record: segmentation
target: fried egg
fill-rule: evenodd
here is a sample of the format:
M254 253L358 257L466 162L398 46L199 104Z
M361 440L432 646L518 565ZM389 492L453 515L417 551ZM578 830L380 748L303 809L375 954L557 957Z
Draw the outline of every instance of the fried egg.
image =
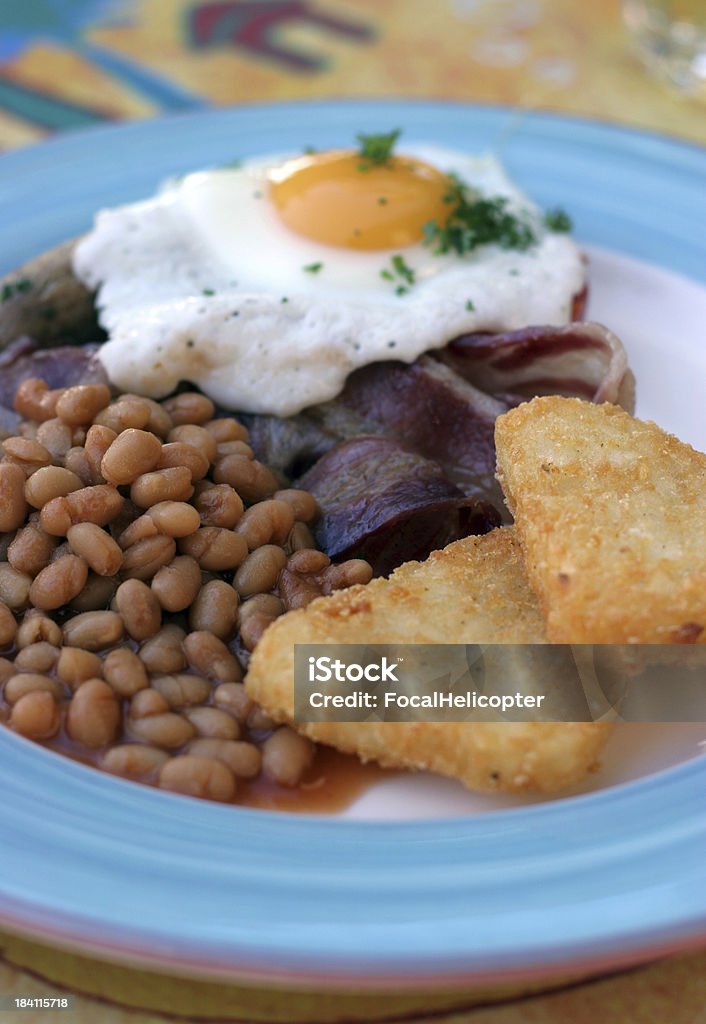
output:
M564 324L570 320L572 298L584 285L584 266L579 248L567 234L546 230L541 212L512 184L496 160L429 146L405 146L405 152L376 166L364 165L358 152L340 150L289 158L258 158L233 167L198 172L166 184L154 198L98 213L94 229L76 246L75 274L96 292L100 319L109 336L99 355L115 386L161 398L183 380L195 384L221 405L237 410L286 416L336 396L353 369L380 360L398 359L408 362L466 332L512 330L530 324ZM464 253L437 253L424 236L430 223L443 224L449 215L450 174L464 182L479 197L506 197L508 209L531 227L536 243L522 251L486 243Z

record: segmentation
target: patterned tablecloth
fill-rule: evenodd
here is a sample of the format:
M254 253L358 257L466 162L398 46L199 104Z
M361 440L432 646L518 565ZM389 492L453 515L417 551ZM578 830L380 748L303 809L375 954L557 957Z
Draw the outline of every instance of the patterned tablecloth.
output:
M632 51L620 19L617 0L257 0L5 0L0 6L0 149L30 144L53 132L86 128L100 123L256 100L376 96L435 97L558 110L661 131L706 144L706 111L648 77ZM351 1019L352 1009L311 994L289 1004L274 996L162 978L100 964L0 933L0 995L73 994L73 1008L65 1014L35 1010L21 1018L39 1024L61 1020L75 1024L146 1024L164 1020L161 1010L178 1019L251 1020ZM706 1020L706 955L698 951L608 978L565 985L547 995L501 997L438 994L427 1002L384 1004L384 1015L416 1022L431 1020L454 1024L696 1024ZM364 1011L375 1016L374 1001Z

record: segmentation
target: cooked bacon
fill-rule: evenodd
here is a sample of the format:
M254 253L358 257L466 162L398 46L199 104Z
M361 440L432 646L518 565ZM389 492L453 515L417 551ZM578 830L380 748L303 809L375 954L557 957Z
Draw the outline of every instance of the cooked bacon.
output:
M466 535L485 533L499 524L500 518L495 508L487 502L466 495L447 478L439 465L403 447L395 440L379 436L362 436L339 444L320 459L297 483L316 497L323 512L317 527L317 541L329 556L336 559L363 557L372 564L376 575L385 575L404 562L424 558L432 551Z
M598 403L606 401L622 405L628 412L634 411L634 377L628 366L626 353L620 340L604 326L593 322L580 322L561 327L529 327L516 331L497 334L481 333L465 335L453 340L440 354L441 360L471 384L513 405L540 395L553 394L581 398Z

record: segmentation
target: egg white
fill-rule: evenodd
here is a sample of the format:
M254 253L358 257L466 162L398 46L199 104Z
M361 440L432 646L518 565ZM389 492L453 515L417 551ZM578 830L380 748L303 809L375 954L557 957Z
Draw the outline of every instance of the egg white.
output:
M524 253L488 244L466 255L437 255L421 244L399 250L364 252L323 245L295 234L281 222L267 194L266 172L282 158L257 159L234 168L196 173L166 185L155 198L99 213L93 231L76 247L74 271L90 288L97 288L100 318L110 337L99 355L115 385L162 398L182 379L194 383L222 405L238 410L287 416L339 394L349 373L358 366L385 359L411 360L462 333L479 330L510 330L530 324L563 324L569 321L572 297L583 287L584 271L580 250L569 236L544 231L538 209L509 181L494 157L475 157L437 147L404 145L404 152L456 174L483 195L507 195L510 208L530 219L539 242ZM381 274L398 251L415 274L415 284L402 296ZM317 274L304 268L321 263Z

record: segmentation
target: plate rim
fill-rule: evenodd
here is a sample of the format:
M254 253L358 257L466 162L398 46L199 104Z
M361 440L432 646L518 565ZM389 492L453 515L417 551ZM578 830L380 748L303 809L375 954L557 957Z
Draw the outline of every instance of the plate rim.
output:
M250 104L102 126L45 139L30 146L4 153L0 157L0 182L4 171L25 164L41 163L48 153L59 153L79 149L89 140L98 142L102 140L157 132L162 126L178 132L184 124L207 119L237 118L245 114L260 114L263 110L290 117L296 112L310 114L313 109L379 110L383 107L398 108L412 120L421 109L428 112L441 109L473 115L479 112L500 117L510 118L519 114L529 124L547 122L554 126L561 125L592 129L618 140L627 136L688 154L702 161L706 156L706 147L695 142L633 126L622 126L614 122L546 110L532 111L495 104L467 103L461 100L423 100L407 97L316 99L272 102L264 101ZM321 974L319 965L310 959L309 966L300 961L292 977L303 983L313 981L317 984L336 985L344 973L347 984L354 977L356 984L381 984L393 977L404 980L405 987L411 984L449 983L450 975L437 967L430 972L423 972L419 963L414 965L416 977L411 979L408 967L399 975L390 973L390 965L384 966L376 953L376 961L361 969L360 964L353 975L339 964ZM633 946L631 952L625 950L626 963L651 956L661 941L666 941L667 947L658 947L663 951L683 942L689 945L706 938L706 893L704 906L700 908L697 929L694 922L682 921L682 929L672 927L670 935L654 933L651 948ZM698 763L698 774L706 778L706 760L701 758L615 788L620 790L646 786L650 788L657 777L667 776L674 781L691 765ZM564 957L547 968L553 972L586 962L587 950L585 944L571 947L559 942ZM526 948L498 968L505 977L509 969L517 971L521 977L536 976L542 968L535 965L526 968L527 952ZM486 979L489 974L488 964L473 963L466 952L467 964L455 978L465 980L480 975ZM537 805L543 810L550 806L559 807L568 801L585 806L587 802L604 802L607 791L562 799L551 805ZM361 822L329 821L325 826L334 831L349 831L361 828ZM228 977L253 978L252 964L244 972L235 964L225 968ZM394 833L399 831L400 823L365 823L365 828ZM537 807L496 812L504 817L515 817L536 814ZM407 823L417 831L438 828L439 819L433 821ZM312 815L285 815L289 819L311 826ZM282 977L271 965L265 964L263 978ZM469 823L462 816L442 819L447 824ZM194 970L203 973L208 965L196 956ZM95 952L95 939L82 942L85 952ZM175 960L167 958L155 961L173 967ZM160 799L180 800L167 794L156 793ZM608 963L616 963L615 953L611 953ZM0 883L0 897L4 888L4 877ZM79 933L74 937L80 946L82 941ZM127 947L123 952L129 959L131 951ZM245 815L264 813L244 810ZM6 915L0 911L0 921L4 921ZM68 942L73 940L66 934L63 941ZM0 192L0 216L3 199ZM278 813L276 820L281 822L282 816ZM319 825L321 819L312 818Z

